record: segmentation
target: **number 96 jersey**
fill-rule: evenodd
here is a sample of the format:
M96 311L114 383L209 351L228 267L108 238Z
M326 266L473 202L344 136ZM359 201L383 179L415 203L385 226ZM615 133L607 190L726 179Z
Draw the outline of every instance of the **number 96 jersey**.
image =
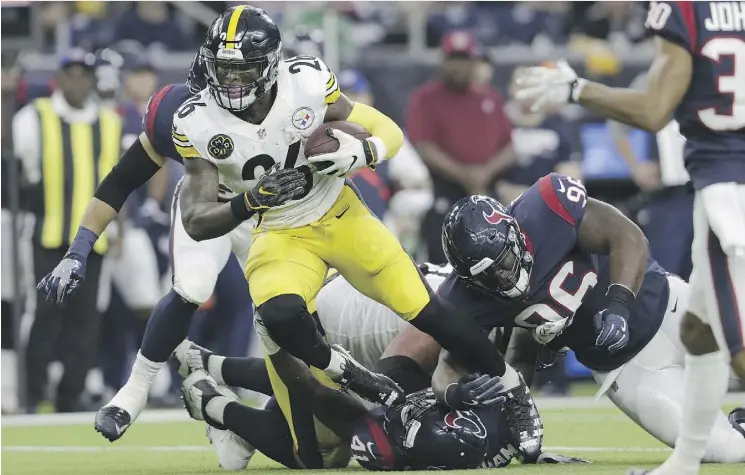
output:
M304 154L304 142L323 122L327 107L338 99L341 93L335 76L321 60L311 56L298 56L284 61L280 64L276 99L264 121L258 125L247 122L219 106L207 88L185 102L174 116L172 136L176 148L184 159L205 159L217 167L220 181L219 200L225 201L254 187L258 179L272 167L277 165L282 168L299 168L310 178L302 196L264 214L261 225L264 229L283 229L304 226L321 218L333 205L344 186L344 178L322 176L312 173Z

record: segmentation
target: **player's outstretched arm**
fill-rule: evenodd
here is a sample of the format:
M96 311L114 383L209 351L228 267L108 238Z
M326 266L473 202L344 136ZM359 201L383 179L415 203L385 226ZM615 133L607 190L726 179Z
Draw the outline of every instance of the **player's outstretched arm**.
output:
M540 350L540 346L532 336L531 330L520 328L514 328L510 338L505 358L506 362L511 365L522 374L525 381L528 386L532 386L533 380L535 374L536 364Z
M657 131L663 128L670 120L675 110L688 89L692 73L692 56L684 47L660 37L655 38L657 55L648 73L648 83L643 89L615 88L580 78L565 61L559 62L556 68L535 67L527 69L517 80L518 87L517 98L532 104L532 110L538 111L548 106L575 102L605 117L651 131Z
M692 58L689 52L679 45L660 37L655 37L657 51L656 57L650 68L646 86L640 89L620 88L613 88L587 80L578 97L578 102L585 107L603 116L631 125L655 132L665 127L688 89L692 72Z
M137 188L148 181L160 168L164 159L155 152L146 135L142 133L139 138L126 150L121 158L96 189L93 197L86 208L75 237L64 258L57 267L40 281L37 288L54 301L60 303L74 293L84 280L86 260L99 237L110 223L116 218L128 196Z
M447 350L441 350L439 362L432 379L432 390L439 401L455 409L464 409L479 406L489 406L501 404L506 401L506 397L501 395L504 391L504 387L500 378L487 375L469 374L463 366L457 362Z

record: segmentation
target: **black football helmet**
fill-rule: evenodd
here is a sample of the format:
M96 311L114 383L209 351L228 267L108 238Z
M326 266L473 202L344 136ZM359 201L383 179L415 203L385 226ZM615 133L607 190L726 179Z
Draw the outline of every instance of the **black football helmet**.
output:
M498 200L485 196L475 195L460 200L454 204L445 217L442 230L442 244L447 259L457 275L486 292L505 297L519 299L528 297L530 275L533 264L533 257L528 249L525 238L517 222Z
M245 110L258 99L270 91L278 78L282 47L279 29L263 10L247 5L238 5L228 9L215 20L208 31L205 41L200 50L200 56L207 70L206 80L211 93L220 106L231 111Z
M197 52L194 57L191 64L186 84L191 94L196 94L198 93L207 87L206 76L206 69L205 64L199 52Z
M405 403L393 408L376 408L355 428L352 444L353 457L365 468L372 470L451 470L477 468L485 461L488 445L486 427L477 414L471 411L457 411L437 402L430 388L409 395Z

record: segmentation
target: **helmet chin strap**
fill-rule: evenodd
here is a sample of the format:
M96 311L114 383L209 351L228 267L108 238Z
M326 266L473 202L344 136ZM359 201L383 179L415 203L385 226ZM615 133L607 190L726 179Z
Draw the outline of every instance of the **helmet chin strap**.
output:
M529 274L525 268L521 268L519 277L517 283L510 289L506 291L501 291L504 295L510 298L516 298L521 297L525 295L528 289L529 279Z

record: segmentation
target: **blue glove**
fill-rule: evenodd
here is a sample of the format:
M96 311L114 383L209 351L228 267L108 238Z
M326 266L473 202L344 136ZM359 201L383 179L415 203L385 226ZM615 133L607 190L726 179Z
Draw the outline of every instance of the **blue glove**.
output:
M455 409L460 409L479 406L483 407L503 404L506 400L506 396L503 393L504 387L499 376L491 377L487 375L470 374L461 377L458 383L451 384L446 390L445 399L448 405Z
M67 254L51 273L47 274L37 285L37 289L46 293L45 300L47 300L51 297L54 302L61 304L74 293L84 280L85 276L85 272L86 260L78 255L72 254Z
M594 315L594 324L597 337L595 343L596 347L606 348L610 353L614 353L622 349L628 345L629 341L629 333L627 321L622 316L612 313L608 310L604 310Z
M86 259L99 236L85 228L80 226L69 250L62 260L51 273L47 274L37 285L37 290L45 293L45 301L51 297L54 302L61 304L73 294L82 283L85 277Z

